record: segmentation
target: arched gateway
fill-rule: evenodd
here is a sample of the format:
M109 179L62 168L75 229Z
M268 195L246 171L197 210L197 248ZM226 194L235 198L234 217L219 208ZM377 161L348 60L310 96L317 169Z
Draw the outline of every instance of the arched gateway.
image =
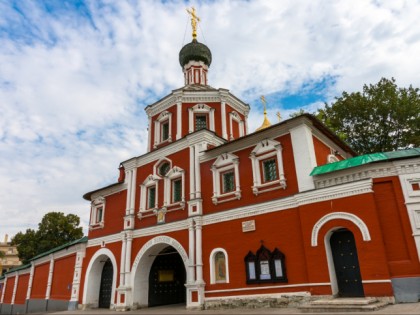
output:
M117 269L117 264L113 253L109 249L103 248L95 253L91 259L87 268L84 286L83 303L84 307L91 308L111 308L115 303L115 296Z
M186 292L185 283L188 282L187 276L188 256L182 245L174 239L167 236L158 236L147 242L141 249L137 255L132 268L132 287L133 309L138 308L169 304L181 303L185 303Z

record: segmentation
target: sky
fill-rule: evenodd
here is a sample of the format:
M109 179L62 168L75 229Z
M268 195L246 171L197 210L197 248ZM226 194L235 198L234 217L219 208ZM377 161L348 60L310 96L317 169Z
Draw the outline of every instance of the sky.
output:
M420 2L415 0L401 1L336 0L206 1L89 0L0 0L0 241L28 228L36 229L44 214L53 211L78 214L86 234L89 219L90 203L82 198L82 194L117 182L119 162L145 153L147 142L147 117L143 109L183 85L183 75L178 59L179 50L191 40L191 29L186 8L194 5L200 18L198 39L210 48L213 58L209 71L209 84L216 88L225 88L251 106L248 129L253 132L262 122L262 107L260 96L265 94L269 118L272 123L277 122L276 112L280 112L284 119L301 108L312 113L344 92L361 91L364 84L376 84L382 77L395 79L399 87L420 87Z

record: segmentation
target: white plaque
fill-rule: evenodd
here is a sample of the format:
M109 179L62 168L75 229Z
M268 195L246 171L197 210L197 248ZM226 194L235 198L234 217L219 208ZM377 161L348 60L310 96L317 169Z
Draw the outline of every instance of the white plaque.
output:
M256 220L249 220L251 221L246 221L242 222L242 231L245 232L255 231L256 230L255 221Z

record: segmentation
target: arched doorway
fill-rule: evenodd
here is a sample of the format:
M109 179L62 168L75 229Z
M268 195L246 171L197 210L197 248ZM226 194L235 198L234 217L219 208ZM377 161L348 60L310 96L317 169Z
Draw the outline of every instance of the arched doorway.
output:
M101 276L101 280L99 293L98 308L105 308L109 309L110 307L112 294L113 272L113 266L111 260L108 258L105 262L102 271Z
M86 269L85 279L83 291L82 308L111 308L115 303L115 295L117 276L118 273L117 268L117 263L114 255L108 248L101 248L92 256Z
M330 238L330 243L332 256L337 280L338 292L338 296L343 297L363 297L364 293L363 288L358 258L356 245L353 233L346 229L342 228L333 232Z
M185 286L186 278L186 273L183 260L178 252L172 247L172 246L168 246L158 253L155 258L151 267L149 275L149 297L148 301L149 307L154 306L173 304L185 303L186 299L186 290Z

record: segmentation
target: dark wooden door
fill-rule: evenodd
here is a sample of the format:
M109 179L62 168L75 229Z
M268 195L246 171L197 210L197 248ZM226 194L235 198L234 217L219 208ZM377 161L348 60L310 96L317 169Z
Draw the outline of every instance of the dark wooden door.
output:
M330 242L335 269L340 297L363 297L364 293L360 271L356 245L353 234L348 230L342 229L344 230L335 231L331 237Z
M112 263L110 259L107 259L107 260L104 264L101 277L101 282L100 286L99 299L98 307L101 308L110 308L112 292L113 272L113 267Z
M153 306L173 304L185 303L186 299L186 287L185 289L186 274L185 267L181 257L174 248L168 247L157 255L152 265L149 277L149 306Z

